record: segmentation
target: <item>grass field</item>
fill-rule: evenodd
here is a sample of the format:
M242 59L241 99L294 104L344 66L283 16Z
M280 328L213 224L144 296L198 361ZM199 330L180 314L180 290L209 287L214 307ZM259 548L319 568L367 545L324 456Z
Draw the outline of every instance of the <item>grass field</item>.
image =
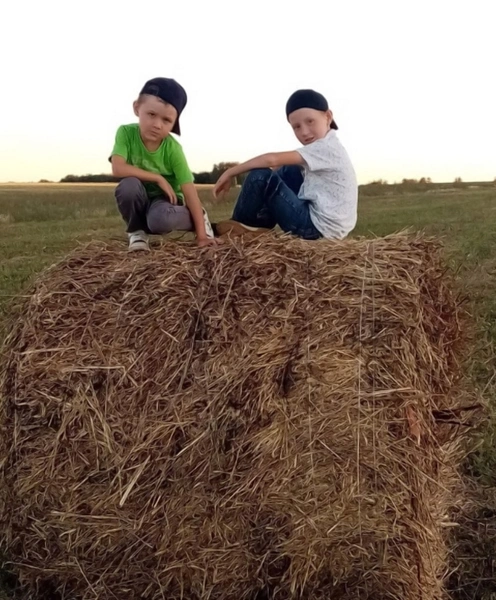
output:
M438 186L423 192L398 194L385 190L383 195L361 198L359 208L359 223L353 235L381 236L409 228L442 237L445 244L447 261L457 274L457 285L466 296L477 326L477 348L469 363L474 383L494 407L496 402L496 186L482 186L459 189L444 189ZM49 184L15 185L0 185L0 331L7 314L10 301L25 288L34 275L79 244L94 239L122 239L124 251L125 238L124 229L113 199L113 184ZM468 469L486 486L496 486L496 421L492 419L484 431L480 449L472 455ZM232 192L227 202L220 205L212 205L209 186L200 187L200 194L213 221L228 216L236 193Z

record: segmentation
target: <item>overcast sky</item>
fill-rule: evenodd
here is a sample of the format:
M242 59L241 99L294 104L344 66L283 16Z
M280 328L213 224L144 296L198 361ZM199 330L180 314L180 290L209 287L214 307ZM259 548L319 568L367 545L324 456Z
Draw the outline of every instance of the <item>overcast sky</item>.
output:
M181 120L183 146L193 171L210 170L214 162L246 160L256 154L299 147L283 112L288 97L296 88L315 88L327 97L339 127L339 137L350 154L361 184L381 177L392 182L407 177L430 177L436 181L450 181L458 176L466 180L493 180L496 176L495 8L492 0L451 1L443 0L371 0L239 1L144 0L132 3L110 0L71 2L57 0L4 2L0 11L1 26L0 49L2 59L0 93L0 181L59 180L63 175L109 172L108 157L118 125L135 121L131 106L145 80L156 76L175 77L186 89L189 99Z

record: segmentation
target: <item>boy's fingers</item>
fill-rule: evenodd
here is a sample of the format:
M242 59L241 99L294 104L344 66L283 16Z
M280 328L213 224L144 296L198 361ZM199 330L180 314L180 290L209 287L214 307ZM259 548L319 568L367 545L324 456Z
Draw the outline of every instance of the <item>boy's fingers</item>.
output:
M177 198L173 191L172 190L168 191L168 194L167 194L172 205L173 204L177 204Z

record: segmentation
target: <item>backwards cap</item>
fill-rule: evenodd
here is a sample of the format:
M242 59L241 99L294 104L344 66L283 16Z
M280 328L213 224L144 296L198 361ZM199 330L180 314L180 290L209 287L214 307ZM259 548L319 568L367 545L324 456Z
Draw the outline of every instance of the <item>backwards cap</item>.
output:
M310 89L301 89L293 93L288 100L286 106L286 112L287 118L293 112L302 108L309 108L325 112L330 109L327 100L322 94ZM338 127L334 120L331 123L331 129L338 129Z
M157 77L146 82L139 95L144 94L155 96L166 102L174 107L178 114L176 121L172 129L173 133L180 135L179 117L187 102L187 94L183 87L173 79Z

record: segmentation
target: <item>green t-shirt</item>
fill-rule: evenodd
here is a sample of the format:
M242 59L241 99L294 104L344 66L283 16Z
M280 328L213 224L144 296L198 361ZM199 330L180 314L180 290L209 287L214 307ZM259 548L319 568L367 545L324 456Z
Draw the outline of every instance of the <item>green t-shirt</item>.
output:
M171 135L167 136L156 151L152 152L148 151L144 145L139 132L139 124L122 125L118 128L111 156L116 155L123 157L128 164L147 171L161 174L169 183L176 193L179 199L184 199L180 186L186 183L191 183L195 180L189 167L180 143ZM148 182L143 182L149 198L160 196L163 192L156 183Z

